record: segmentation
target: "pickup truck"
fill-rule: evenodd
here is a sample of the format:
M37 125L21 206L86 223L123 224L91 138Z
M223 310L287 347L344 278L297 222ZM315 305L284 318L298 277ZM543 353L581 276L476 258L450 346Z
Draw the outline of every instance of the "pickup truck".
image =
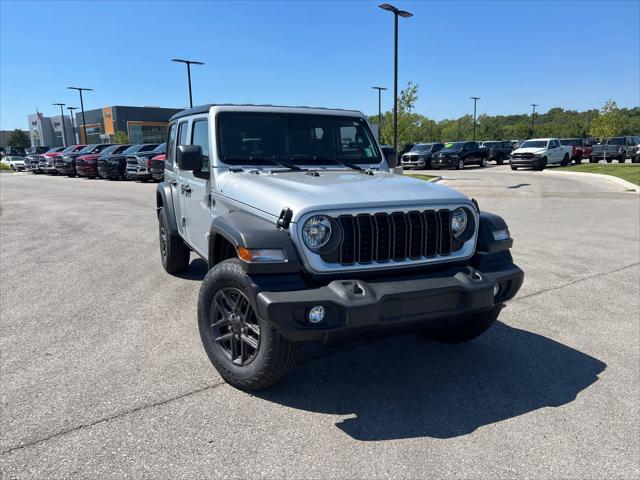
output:
M487 165L489 154L489 150L479 146L477 142L471 141L463 141L459 142L446 143L442 149L436 154L432 158L431 164L433 169L448 168L463 169L465 165L476 164L483 168Z
M638 162L636 147L637 141L635 137L629 136L620 137L612 137L606 139L599 144L593 146L591 154L589 158L590 163L596 163L601 160L606 160L607 163L611 163L614 159L623 164L627 156L629 156L633 164Z
M512 170L516 170L521 167L529 167L538 170L543 170L548 165L552 164L565 166L569 164L572 153L572 147L562 145L559 139L555 138L541 138L524 141L521 146L512 152L510 160L510 165Z
M480 147L488 149L488 160L491 161L495 160L497 165L502 165L506 159L508 160L513 149L512 141L485 141L481 143Z
M584 156L584 140L581 138L564 138L559 140L563 146L570 146L572 149L571 158L569 159L575 162L573 163L580 164Z

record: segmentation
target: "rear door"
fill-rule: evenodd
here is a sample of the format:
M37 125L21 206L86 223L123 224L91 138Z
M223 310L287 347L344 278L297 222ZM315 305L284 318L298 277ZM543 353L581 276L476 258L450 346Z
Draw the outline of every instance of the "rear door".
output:
M183 120L177 124L175 143L172 143L171 155L167 157L167 162L165 165L165 179L171 184L172 196L176 217L177 226L180 233L183 238L187 239L185 228L185 220L183 212L183 198L181 184L182 186L181 177L182 173L179 168L176 159L177 146L182 145L187 143L188 125L188 120Z
M186 218L186 227L189 243L203 258L207 258L209 233L212 218L211 211L210 178L210 141L208 115L192 117L188 144L200 146L202 150L203 162L201 174L197 175L190 171L181 171L182 194L184 205L183 213ZM204 175L208 178L200 178Z

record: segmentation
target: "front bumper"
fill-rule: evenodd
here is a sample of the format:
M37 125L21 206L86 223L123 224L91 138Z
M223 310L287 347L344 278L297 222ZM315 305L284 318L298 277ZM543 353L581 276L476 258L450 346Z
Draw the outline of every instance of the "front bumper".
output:
M439 168L451 168L456 167L459 159L458 157L445 157L443 158L437 157L432 159L431 163L432 167Z
M514 297L521 286L524 274L515 264L510 263L486 267L484 273L470 266L456 267L441 272L386 281L336 280L318 288L292 291L260 291L255 298L259 316L273 324L284 337L295 341L328 339L348 332L385 329L413 329L458 322L468 318L473 314L487 311ZM306 320L309 310L315 305L322 305L326 311L324 320L315 325ZM495 297L494 288L497 283L501 288Z
M510 160L510 165L518 167L524 167L537 168L541 167L542 163L542 158L530 157L523 158L518 156L517 158L511 157Z
M124 176L125 171L125 167L118 164L98 164L98 170L100 177L114 179L118 179Z
M427 166L427 164L426 160L420 159L422 160L402 160L402 167L405 168L423 168Z

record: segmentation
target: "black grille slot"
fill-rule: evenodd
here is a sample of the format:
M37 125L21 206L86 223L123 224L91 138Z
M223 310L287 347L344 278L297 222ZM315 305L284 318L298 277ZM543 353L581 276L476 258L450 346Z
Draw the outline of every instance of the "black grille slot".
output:
M407 256L408 225L405 213L399 212L395 212L391 215L393 230L393 245L392 249L393 253L392 258L395 260L404 260Z
M409 227L410 227L409 246L409 257L412 259L416 259L422 256L422 253L424 241L424 227L422 217L418 211L412 211L408 213Z
M359 253L357 261L360 263L369 263L373 261L374 249L374 244L373 223L370 215L365 214L361 214L356 217L356 221L359 243Z
M451 243L450 220L450 214L449 210L438 210L438 216L440 220L439 224L440 230L440 255L449 255L451 252Z
M432 257L437 255L438 245L438 228L436 216L435 212L433 210L429 210L424 212L424 217L426 230L425 251L425 256Z
M338 217L338 219L342 231L342 240L340 256L340 263L347 265L355 263L355 239L356 241L353 217L349 215L345 215Z
M390 257L391 235L391 229L389 216L385 213L379 213L374 216L376 232L376 260L380 262L384 262L388 261Z

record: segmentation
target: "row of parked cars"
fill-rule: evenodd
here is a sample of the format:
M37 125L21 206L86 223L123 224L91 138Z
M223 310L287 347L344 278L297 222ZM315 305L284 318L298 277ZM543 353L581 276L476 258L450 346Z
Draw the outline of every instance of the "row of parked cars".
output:
M401 157L401 164L404 169L432 169L451 168L462 169L467 165L478 165L485 168L489 161L495 161L496 164L501 165L508 161L517 168L516 162L528 157L534 150L542 152L537 164L544 168L547 164L558 163L566 165L573 161L578 164L587 158L592 164L604 160L610 163L614 160L623 163L628 159L637 164L640 160L640 136L627 136L625 137L612 137L599 142L595 139L571 138L558 139L554 138L544 138L521 141L516 140L506 141L485 141L481 142L469 141L419 143L408 147Z
M90 178L98 178L114 180L138 180L145 181L150 180L161 181L164 174L164 165L166 149L166 144L151 143L139 144L110 144L74 145L54 148L45 152L26 155L23 159L22 168L13 168L17 170L23 169L38 174L43 173L73 177L78 176Z

